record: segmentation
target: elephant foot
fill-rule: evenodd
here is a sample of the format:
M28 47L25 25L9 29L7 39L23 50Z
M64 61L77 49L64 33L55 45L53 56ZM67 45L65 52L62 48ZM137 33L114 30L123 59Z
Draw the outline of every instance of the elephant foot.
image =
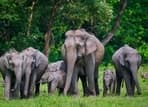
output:
M10 97L5 97L5 100L8 100L6 101L10 100Z
M131 94L126 93L125 96L133 97L135 95L133 94L129 93Z
M72 97L77 98L81 97L78 95L80 94L73 94Z
M79 94L75 92L74 94L74 92L70 92L69 94L68 92L68 96L79 96Z
M96 94L95 90L88 90L88 95L91 96L96 96Z

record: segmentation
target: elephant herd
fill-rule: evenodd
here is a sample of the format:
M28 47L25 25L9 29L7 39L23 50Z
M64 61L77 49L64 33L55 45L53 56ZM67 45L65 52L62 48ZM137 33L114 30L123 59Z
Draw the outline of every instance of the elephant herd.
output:
M4 93L5 99L7 100L11 98L17 98L21 97L22 98L26 98L32 96L35 90L35 94L39 94L39 88L40 84L38 84L40 80L41 76L42 76L46 69L48 64L48 60L46 56L42 53L36 49L30 47L20 52L18 52L15 50L14 49L7 52L2 56L0 58L0 69L4 82L4 88L5 86Z
M65 33L65 40L61 48L62 56L63 56L63 60L48 64L48 58L42 53L38 50L30 47L20 52L13 49L10 50L0 57L0 69L4 82L4 96L7 101L11 98L26 98L30 97L34 95L38 95L40 90L40 83L48 83L48 93L53 93L57 89L59 90L59 94L70 95L79 95L78 84L78 80L80 79L82 83L83 91L83 96L95 96L100 94L99 89L98 79L99 73L98 69L101 62L104 56L104 47L102 43L96 38L94 34L88 32L84 29L77 29L75 30L70 30ZM137 89L137 93L141 95L141 90L139 84L137 75L138 69L141 63L141 57L137 50L132 48L128 45L124 45L124 46L120 48L113 54L112 59L113 64L115 68L115 73L109 70L105 71L103 75L103 95L105 96L108 89L112 93L116 93L116 95L120 95L120 90L122 81L125 80L126 92L126 96L134 96L135 86Z

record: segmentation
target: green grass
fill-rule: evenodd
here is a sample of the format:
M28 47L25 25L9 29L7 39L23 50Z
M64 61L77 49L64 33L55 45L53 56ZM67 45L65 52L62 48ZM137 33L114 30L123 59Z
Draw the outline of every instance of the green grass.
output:
M125 97L125 85L122 89L121 92L121 96L110 96L102 97L102 90L100 95L101 96L93 97L82 97L82 89L81 84L79 81L80 95L79 97L65 96L58 96L56 92L52 95L48 95L47 92L47 87L46 85L42 85L41 88L41 93L39 96L27 99L16 99L8 101L4 100L3 93L3 87L0 87L0 107L45 107L49 106L54 107L148 107L148 102L147 104L148 98L148 80L145 80L141 79L140 74L140 72L145 71L148 69L148 66L145 65L141 67L138 74L139 76L140 83L142 90L142 95L138 96L138 95L133 96L135 97ZM99 77L100 88L102 89L102 74L104 69L102 66L100 69L100 79ZM112 68L111 65L109 68L113 69Z

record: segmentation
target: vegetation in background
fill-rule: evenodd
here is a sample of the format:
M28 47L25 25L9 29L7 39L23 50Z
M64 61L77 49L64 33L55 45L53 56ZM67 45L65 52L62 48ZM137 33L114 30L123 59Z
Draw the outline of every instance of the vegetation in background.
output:
M101 41L104 39L104 35L109 31L114 23L114 20L117 15L118 11L120 7L119 0L51 0L47 1L41 0L22 0L24 1L16 0L1 0L0 3L0 56L10 48L15 48L20 51L27 47L31 46L45 52L45 39L47 43L51 47L47 47L49 54L49 61L53 62L61 58L61 54L60 49L63 42L65 38L64 33L65 32L70 29L74 29L83 27L89 31L94 33ZM111 62L111 57L114 51L125 44L129 44L134 48L138 49L143 59L143 63L148 63L148 26L147 22L148 18L148 8L146 5L148 2L144 0L134 0L130 1L128 0L126 9L123 14L122 20L119 28L110 42L105 47L106 51L103 63L108 64L106 63ZM49 39L44 38L47 33Z

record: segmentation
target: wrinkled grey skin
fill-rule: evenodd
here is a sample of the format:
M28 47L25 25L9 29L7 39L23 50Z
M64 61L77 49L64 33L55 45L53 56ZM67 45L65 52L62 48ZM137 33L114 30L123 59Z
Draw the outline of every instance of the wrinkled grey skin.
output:
M116 76L114 72L108 69L104 72L103 77L103 96L106 96L108 91L109 91L109 94L112 95L114 94L115 90L116 80Z
M3 86L5 86L4 93L5 99L8 100L12 97L14 97L19 98L20 96L20 87L22 75L22 61L23 63L22 57L18 52L14 50L10 50L10 51L5 53L4 55L0 57L0 69L2 76L4 80L5 85Z
M58 61L53 63L48 64L48 67L45 72L42 76L40 82L43 83L48 83L48 93L50 93L54 92L57 87L59 91L59 94L63 93L61 94L63 94L64 87L66 78L66 66L63 60L60 60L62 61ZM78 76L80 76L77 78L80 78L82 82L83 88L83 92L85 97L87 94L87 90L86 75L84 74L84 70L83 73L81 69L80 71L82 72L79 72ZM70 86L70 90L69 88L68 93L70 96L73 92L71 91L73 90L72 88L74 87ZM79 62L78 64L80 64Z
M136 49L134 49L127 45L124 46L120 48L113 54L112 58L114 66L115 66L116 72L117 83L116 92L117 95L120 95L120 91L122 79L126 80L125 81L126 89L128 97L129 96L133 96L134 94L134 90L136 85L137 91L138 92L136 93L141 94L141 88L140 88L138 79L137 74L139 68L141 63L141 57L139 53L138 53Z
M59 95L60 94L62 93L64 88L66 75L65 64L63 61L56 61L58 62L48 64L48 67L45 72L42 76L40 82L43 83L48 83L48 93L53 93L56 89L56 87L59 91Z
M23 75L22 89L24 90L21 90L22 96L23 97L27 97L32 96L34 92L34 87L35 89L35 94L37 95L39 94L39 90L40 84L39 82L41 77L45 71L48 65L48 58L42 53L38 50L31 47L30 47L26 49L21 52L21 53L24 57L23 66L24 77Z
M67 95L68 89L69 91L70 86L73 87L73 92L76 96L78 93L78 84L77 86L78 73L81 67L84 70L86 77L88 91L89 95L94 95L99 94L98 83L98 67L104 55L104 47L100 41L92 34L90 34L83 29L78 29L76 30L70 30L65 33L66 37L65 41L62 47L62 54L67 67L67 72L66 81L64 89L64 95ZM79 67L77 63L77 62L82 61L82 66Z

